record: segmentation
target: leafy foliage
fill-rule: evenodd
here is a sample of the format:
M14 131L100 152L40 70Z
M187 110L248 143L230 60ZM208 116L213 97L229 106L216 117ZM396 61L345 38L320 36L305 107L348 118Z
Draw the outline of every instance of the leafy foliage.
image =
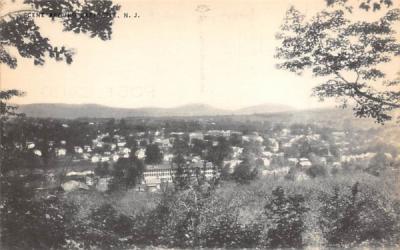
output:
M293 7L288 10L279 34L277 34L277 39L281 42L276 52L276 57L281 60L277 67L299 74L309 69L314 77L322 77L325 81L314 88L313 93L322 100L326 98L336 98L344 108L350 99L354 104L353 109L356 117L371 117L381 124L391 118L390 111L400 107L400 93L394 88L400 84L398 79L390 81L386 80L387 76L381 66L391 62L396 57L400 55L400 44L397 40L395 26L400 19L400 8L391 8L386 10L377 21L357 21L349 17L352 13L351 8L346 8L345 1L330 1L331 9L322 11L308 19Z
M51 44L50 40L41 33L39 27L34 20L35 15L49 18L53 21L60 21L64 27L64 31L71 31L75 33L86 33L93 37L98 37L102 40L110 40L112 32L111 27L117 11L120 9L120 5L115 5L109 0L87 0L83 1L73 0L59 0L55 1L41 0L25 0L23 5L32 9L24 9L7 13L0 17L0 63L5 64L12 68L17 68L17 58L9 53L7 48L15 47L22 58L32 58L35 65L43 65L45 62L45 57L48 56L58 61L66 61L69 65L73 59L73 51L63 46L55 46Z
M157 164L161 163L162 159L162 153L158 145L156 144L150 144L146 146L146 156L145 163L148 164Z
M397 216L395 210L395 206L382 199L382 195L377 193L372 190L362 190L359 183L357 181L351 188L350 192L341 193L338 188L335 188L332 196L322 197L323 203L324 204L321 208L320 226L325 237L329 244L340 246L349 246L370 240L374 240L378 242L383 242L387 240L391 240L397 229L396 222Z
M1 238L2 246L8 249L50 249L61 248L69 237L71 228L73 224L73 216L76 211L76 207L72 204L63 201L56 195L49 195L36 199L31 189L24 186L23 180L19 179L5 181L2 180L1 188L2 186L1 225Z
M249 181L255 180L259 175L259 170L256 164L254 157L254 155L247 155L243 160L235 169L232 175L233 179L237 182L243 184L247 184L251 182Z
M127 189L133 187L138 184L139 184L143 177L144 166L143 162L133 156L129 158L121 158L114 164L114 168L111 174L112 174L113 180L112 178L111 190L116 190L122 188Z
M271 217L275 227L268 230L269 245L272 247L300 247L303 245L302 238L302 234L305 230L305 225L303 220L305 212L307 212L307 209L304 205L304 197L300 195L286 196L283 187L278 187L272 191L273 199L265 205L265 210L266 214Z
M187 163L183 155L179 154L173 158L173 162L176 166L176 171L173 178L173 182L176 190L182 190L186 189L190 186L191 180L191 172Z

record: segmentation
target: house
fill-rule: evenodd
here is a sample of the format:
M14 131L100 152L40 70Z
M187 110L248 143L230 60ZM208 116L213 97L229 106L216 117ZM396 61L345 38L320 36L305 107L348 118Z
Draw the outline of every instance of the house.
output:
M120 157L119 155L115 154L113 155L112 156L112 160L115 162L117 162Z
M56 156L65 156L66 154L66 149L62 148L56 148L55 151Z
M94 171L88 170L86 171L79 172L73 171L69 172L65 175L68 177L79 176L83 176L94 175Z
M100 156L98 155L94 155L93 157L92 155L91 161L92 163L96 163L100 161Z
M288 158L287 161L288 161L288 165L291 166L296 166L298 164L299 160L296 158Z
M263 151L262 154L263 156L268 158L271 159L273 155L273 153L269 151Z
M145 152L146 150L142 148L142 149L137 150L135 153L135 155L136 155L138 159L144 159L146 156L146 152Z
M261 172L263 176L267 176L282 177L288 174L290 169L289 167L283 167L272 170L269 170L265 169Z
M228 166L229 168L229 173L233 173L235 169L242 161L242 160L237 159L234 159L230 160L224 160L223 164L224 166Z
M171 162L174 156L173 154L164 154L163 156L163 160L166 162Z
M82 147L78 146L75 146L74 148L74 152L78 154L82 154L83 152L83 151Z
M230 137L231 133L231 131L229 130L209 130L208 132L207 130L207 135L214 137Z
M345 155L341 156L341 162L348 162L361 161L365 161L369 160L376 155L376 153L368 152L367 153L354 155Z
M307 167L305 168L310 167L312 166L312 164L309 160L308 158L300 158L298 164L298 166L303 167Z
M130 149L126 147L122 147L124 148L120 148L119 151L121 154L127 154L131 153L131 149Z
M83 153L82 155L83 159L88 160L90 159L90 154L88 153Z
M110 157L108 156L102 156L100 160L102 162L109 162L110 161Z
M41 151L36 149L36 150L33 151L34 154L38 156L42 156L42 152Z
M88 152L88 153L92 152L92 150L90 146L88 145L84 145L84 151Z
M243 148L239 147L234 147L236 146L232 147L232 151L233 153L232 157L235 158L236 158L240 157L243 152Z
M42 151L38 150L40 149L37 149L33 150L33 153L38 156L42 156Z
M280 136L285 137L287 137L291 132L291 130L287 128L285 128L281 130L280 135Z
M26 145L28 149L32 149L35 148L35 143L33 142L26 142Z

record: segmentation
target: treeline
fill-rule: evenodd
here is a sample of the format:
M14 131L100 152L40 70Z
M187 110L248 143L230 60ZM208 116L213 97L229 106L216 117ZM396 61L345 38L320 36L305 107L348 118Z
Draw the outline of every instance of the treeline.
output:
M94 249L119 249L152 246L174 248L300 248L308 246L315 247L354 247L362 245L370 247L398 247L400 223L400 204L397 191L393 189L393 179L389 176L384 180L368 175L360 174L350 178L345 176L335 179L315 179L311 181L300 183L282 180L259 180L247 185L243 185L227 182L218 187L205 184L174 191L168 191L159 195L132 192L101 195L85 191L64 194L56 193L39 196L23 185L13 185L11 189L3 189L2 192L11 192L1 208L2 216L1 240L5 249Z

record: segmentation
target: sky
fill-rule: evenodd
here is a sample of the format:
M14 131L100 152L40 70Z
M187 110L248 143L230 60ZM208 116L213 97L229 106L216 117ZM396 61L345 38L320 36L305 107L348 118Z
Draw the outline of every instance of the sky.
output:
M119 18L114 22L112 40L104 41L86 36L63 32L60 24L52 23L45 19L36 19L43 33L48 36L53 44L64 45L75 50L74 62L70 65L48 59L44 66L34 66L33 61L19 58L17 69L10 69L6 66L0 64L1 82L1 89L17 88L26 91L25 97L12 99L14 103L69 103L74 104L93 103L117 107L171 107L194 103L202 103L225 109L233 109L267 103L288 105L301 109L332 106L332 102L320 103L315 97L311 97L311 89L321 81L308 75L300 76L275 68L277 62L273 55L278 44L275 39L286 10L293 4L307 14L323 7L323 0L303 0L289 1L285 0L251 1L226 0L210 1L186 0L156 0L136 1L120 0L121 9L119 14L128 13L132 16L138 12L139 18ZM205 9L209 11L199 12L199 7Z

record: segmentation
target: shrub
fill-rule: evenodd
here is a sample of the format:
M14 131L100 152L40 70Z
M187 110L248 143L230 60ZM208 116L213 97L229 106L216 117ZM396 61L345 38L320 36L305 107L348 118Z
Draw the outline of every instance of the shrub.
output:
M384 196L372 188L365 186L361 190L360 185L357 181L356 183L346 190L341 190L337 187L334 188L333 195L328 195L324 194L321 198L323 205L320 211L320 219L319 223L323 234L329 245L340 246L350 246L365 242L372 241L384 244L396 243L395 239L398 233L396 223L398 216L398 212L396 212L394 204L386 200Z
M302 238L302 234L305 230L305 226L303 220L308 209L304 205L304 197L301 195L292 195L286 196L283 187L276 187L272 193L272 200L265 205L265 213L271 220L272 226L268 231L268 238L267 242L270 247L302 247L303 243Z
M253 248L259 246L261 241L261 236L263 229L263 225L258 223L243 224L239 223L237 219L237 215L227 214L219 218L215 223L208 226L202 235L203 243L203 247L216 248Z
M73 216L76 211L76 207L72 204L63 202L59 197L57 191L53 194L37 195L38 197L29 189L23 186L23 183L14 183L9 186L2 185L2 204L0 212L1 214L1 245L6 249L57 249L63 246L68 238ZM7 192L5 189L12 190L12 192Z

